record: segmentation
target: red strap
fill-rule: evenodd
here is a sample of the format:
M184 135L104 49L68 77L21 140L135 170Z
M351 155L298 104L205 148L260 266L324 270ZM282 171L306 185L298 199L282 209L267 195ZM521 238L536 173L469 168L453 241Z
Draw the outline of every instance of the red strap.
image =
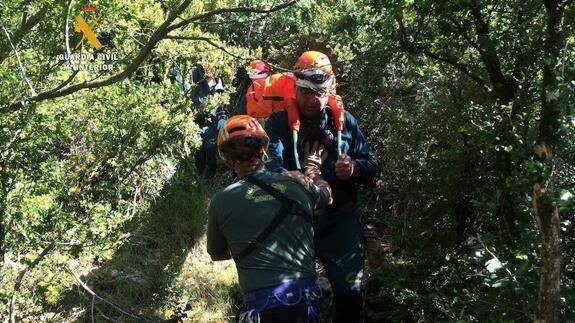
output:
M333 121L333 125L336 131L342 131L344 127L345 119L345 114L342 97L336 94L330 94L328 98L328 106L332 111Z

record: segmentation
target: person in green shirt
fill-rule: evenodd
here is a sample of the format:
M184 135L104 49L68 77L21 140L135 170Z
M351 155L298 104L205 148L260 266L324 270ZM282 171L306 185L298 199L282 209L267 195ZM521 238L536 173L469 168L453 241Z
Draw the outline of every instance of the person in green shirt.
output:
M265 169L264 158L269 140L266 133L256 119L246 115L231 117L220 130L217 140L218 151L225 164L234 170L240 180L230 185L213 197L208 210L207 250L214 261L233 258L236 264L240 287L244 295L245 305L239 317L239 322L319 322L318 302L321 296L321 291L317 283L315 272L312 217L314 209L325 208L331 201L331 188L321 177L322 145L310 143L302 163L308 177L299 172L271 173Z

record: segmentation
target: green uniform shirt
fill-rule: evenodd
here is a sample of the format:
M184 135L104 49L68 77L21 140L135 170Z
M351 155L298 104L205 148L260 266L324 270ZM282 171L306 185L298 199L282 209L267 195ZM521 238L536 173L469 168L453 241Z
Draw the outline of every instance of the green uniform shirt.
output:
M245 293L262 288L277 285L289 280L313 277L315 273L313 234L312 224L301 215L289 214L285 220L271 232L265 241L236 265L241 289ZM215 195L211 201L208 213L207 248L209 254L217 257L225 254L229 250L233 256L237 256L253 240L263 231L276 215L282 203L258 187L241 179ZM314 185L308 190L293 179L283 175L264 170L260 170L251 174L284 193L287 198L297 201L311 218L314 209L327 207L328 197L320 188Z

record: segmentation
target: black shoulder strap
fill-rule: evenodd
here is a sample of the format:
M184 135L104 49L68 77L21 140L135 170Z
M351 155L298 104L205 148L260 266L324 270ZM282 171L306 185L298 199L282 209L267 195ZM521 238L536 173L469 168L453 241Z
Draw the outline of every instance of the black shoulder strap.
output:
M234 259L237 264L254 250L255 250L258 244L264 241L275 228L286 218L289 213L299 213L301 206L296 202L286 197L282 192L251 175L248 175L243 179L259 187L271 195L282 203L282 206L275 216L265 229L257 236L255 240L250 241L249 245L237 255Z

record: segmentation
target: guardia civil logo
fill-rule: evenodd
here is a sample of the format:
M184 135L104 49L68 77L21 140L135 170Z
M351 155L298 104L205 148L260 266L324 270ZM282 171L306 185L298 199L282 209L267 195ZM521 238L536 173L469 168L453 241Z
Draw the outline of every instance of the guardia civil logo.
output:
M75 31L83 34L82 38L79 43L74 47L77 48L83 43L84 39L86 39L92 47L99 50L102 46L96 34L92 30L84 18L82 14L78 14L75 18ZM82 6L82 11L87 14L96 12L96 5L89 3ZM97 24L99 18L95 17L94 24Z
M64 63L63 66L65 70L82 71L110 71L114 69L114 61L118 61L115 53L107 51L95 31L100 21L100 17L97 14L97 7L91 3L87 3L81 6L80 11L74 18L74 27L73 31L81 35L80 39L71 50L64 54L58 55L58 59Z

